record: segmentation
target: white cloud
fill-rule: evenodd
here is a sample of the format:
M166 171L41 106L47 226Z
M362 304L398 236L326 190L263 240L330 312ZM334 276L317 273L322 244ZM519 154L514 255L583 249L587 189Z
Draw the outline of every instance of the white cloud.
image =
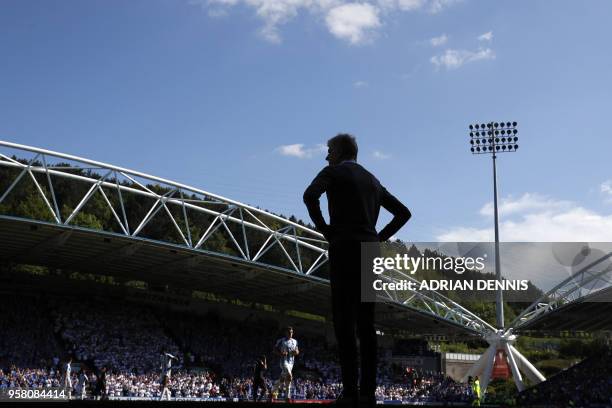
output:
M385 160L390 158L392 156L389 154L387 154L377 150L376 149L373 153L373 157L380 160Z
M607 180L600 185L600 192L606 197L606 201L610 203L612 203L612 180Z
M493 38L493 32L491 31L484 33L478 37L478 40L481 41L491 42Z
M289 145L282 145L276 148L275 151L284 156L295 157L302 159L306 159L314 157L314 156L325 152L327 148L324 144L319 144L313 147L308 148L303 144L291 144Z
M368 86L368 83L364 81L356 81L353 83L353 87L359 89L359 88L363 88Z
M470 227L455 227L437 235L436 240L443 242L489 242L493 240L493 231L488 229L481 229ZM506 241L505 236L504 237L504 241Z
M385 10L396 9L404 11L409 11L424 10L430 13L435 14L440 12L461 0L378 0L379 5Z
M371 4L365 3L350 3L332 8L328 13L325 20L328 28L331 33L338 38L346 40L355 45L364 43L370 40L373 30L381 26L379 18L379 9Z
M256 16L264 23L258 33L266 40L273 43L280 43L282 39L280 31L280 27L298 16L302 11L310 14L319 21L323 20L329 32L337 38L347 41L351 44L360 44L370 41L374 33L384 25L380 18L383 11L386 17L393 12L410 12L422 10L432 13L437 13L459 0L369 0L357 2L347 2L347 0L189 0L188 3L206 10L211 17L227 16L231 8L239 5L243 5L253 10Z
M551 198L534 193L525 193L520 197L515 199L514 197L510 196L500 200L498 204L498 211L501 217L503 216L526 212L560 210L571 208L572 204L570 201L563 201L555 200ZM493 217L494 213L494 206L492 202L489 202L482 207L479 211L481 215Z
M431 38L429 41L432 46L435 47L441 46L447 43L448 39L448 37L446 34L442 34L441 36Z
M284 24L298 15L300 8L305 8L311 6L311 2L303 0L244 0L245 4L255 9L258 17L264 21L264 25L260 30L260 34L267 40L274 43L279 43L281 39L278 29L280 25ZM226 0L213 0L216 1L228 1Z
M552 199L538 194L526 194L516 199L509 197L503 200L500 209L500 236L502 241L515 242L607 242L612 241L612 214L601 214L578 205L569 201ZM494 241L493 227L480 228L468 226L457 226L441 232L436 238L441 241L455 241L459 242L480 241ZM490 223L492 203L487 203L481 208L480 213L484 218L483 222Z
M378 3L382 9L387 10L393 10L398 9L404 11L415 11L423 8L427 4L427 0L378 0Z
M437 68L456 69L467 63L483 60L495 59L495 55L492 49L488 48L484 49L481 48L476 51L462 50L448 49L442 54L437 56L433 56L430 60L433 65Z
M462 0L431 0L429 6L429 12L434 13L438 13L442 11L455 3L456 3Z
M279 30L280 26L287 23L298 15L302 10L314 13L320 13L324 12L332 7L342 4L343 0L190 0L189 4L200 6L203 9L208 10L209 15L214 17L227 15L231 7L243 4L254 10L257 17L263 21L263 25L259 30L259 34L266 40L273 43L280 43L282 40Z

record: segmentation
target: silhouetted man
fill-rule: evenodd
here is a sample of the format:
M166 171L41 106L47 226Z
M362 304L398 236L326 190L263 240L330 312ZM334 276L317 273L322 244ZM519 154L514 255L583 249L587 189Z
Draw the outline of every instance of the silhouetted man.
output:
M340 402L354 404L358 401L371 406L375 403L376 371L376 335L374 325L374 303L360 302L361 242L373 242L386 241L402 227L411 217L410 211L384 188L374 176L356 162L358 148L354 137L347 134L339 134L328 141L328 155L325 159L330 163L316 177L304 193L304 201L314 224L329 242L330 281L332 296L332 310L342 372L343 394ZM378 233L375 228L381 206L394 215L393 220ZM326 223L320 210L319 199L323 192L327 194L330 223ZM360 340L361 368L360 391L357 387L358 374L356 330Z

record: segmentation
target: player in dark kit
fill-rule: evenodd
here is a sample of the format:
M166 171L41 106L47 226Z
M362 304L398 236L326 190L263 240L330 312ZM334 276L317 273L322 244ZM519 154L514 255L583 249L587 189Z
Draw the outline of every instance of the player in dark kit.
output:
M260 401L263 397L267 392L269 397L271 400L271 391L267 385L265 378L265 372L267 369L267 365L266 356L262 355L255 362L254 372L253 387L253 401ZM262 390L261 394L258 399L258 391L260 389Z
M96 385L94 391L94 397L97 401L99 399L106 400L108 396L106 391L107 385L107 371L106 367L102 367L97 376L96 381Z

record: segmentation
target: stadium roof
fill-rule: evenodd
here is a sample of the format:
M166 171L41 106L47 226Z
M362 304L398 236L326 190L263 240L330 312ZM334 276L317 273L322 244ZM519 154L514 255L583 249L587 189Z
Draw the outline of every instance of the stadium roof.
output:
M320 274L328 260L327 243L321 234L299 223L246 204L184 184L124 168L63 153L0 141L0 167L2 178L0 198L4 213L0 218L0 237L3 241L0 256L9 261L50 266L82 272L114 276L121 280L142 280L154 285L195 289L230 299L268 304L281 309L290 309L329 317L329 284ZM381 291L376 295L387 304L378 306L377 320L381 325L421 333L461 333L485 336L496 330L490 324L452 300L433 290L409 290L401 296L395 291ZM390 282L400 278L385 276Z
M573 273L532 303L517 316L511 324L512 332L539 331L557 332L562 331L589 331L608 330L612 329L612 280L610 275L612 271L612 251L593 251L593 255L583 267Z
M12 262L40 265L114 277L119 281L142 280L154 285L168 285L207 292L228 298L271 305L279 310L297 310L330 318L330 293L328 281L312 276L300 276L270 266L254 265L237 258L232 260L210 253L196 253L181 246L104 232L57 225L50 223L4 216L0 216L0 259ZM416 334L474 335L464 326L399 305L389 303L377 305L377 324L384 329L397 329Z
M559 307L551 312L545 313L528 321L524 324L518 327L515 331L520 333L526 331L547 331L551 332L568 331L585 331L612 330L612 287L610 287L579 298Z

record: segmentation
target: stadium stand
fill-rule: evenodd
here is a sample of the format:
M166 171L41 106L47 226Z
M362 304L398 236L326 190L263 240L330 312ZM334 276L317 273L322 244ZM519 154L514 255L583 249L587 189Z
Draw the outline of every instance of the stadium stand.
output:
M538 406L571 406L575 407L588 406L612 406L612 351L609 350L601 355L591 357L551 377L546 381L524 391L520 394L518 400L521 405Z
M214 315L187 315L156 308L89 298L29 297L4 295L5 309L0 321L3 330L0 378L0 388L21 387L38 388L62 385L64 376L63 365L69 356L73 358L72 396L79 399L81 393L82 379L79 374L84 371L88 376L85 396L91 397L101 368L107 368L106 394L111 399L158 399L160 395L160 351L163 347L180 358L173 370L170 387L173 398L246 400L252 397L252 370L254 358L263 353L269 356L269 386L278 376L278 360L272 353L272 345L280 330L271 323L252 319L241 322L226 320ZM466 387L438 373L424 373L413 370L407 376L406 369L383 359L380 364L376 396L381 400L412 402L446 402L469 401ZM294 399L311 399L329 400L337 398L342 390L335 350L323 338L297 332L302 351L295 370Z
M45 360L51 357L58 357L61 353L62 348L57 339L54 331L52 321L47 314L46 301L33 297L24 299L17 296L3 296L1 302L3 311L0 315L0 361L0 367L15 364L21 366L45 366L49 363Z

